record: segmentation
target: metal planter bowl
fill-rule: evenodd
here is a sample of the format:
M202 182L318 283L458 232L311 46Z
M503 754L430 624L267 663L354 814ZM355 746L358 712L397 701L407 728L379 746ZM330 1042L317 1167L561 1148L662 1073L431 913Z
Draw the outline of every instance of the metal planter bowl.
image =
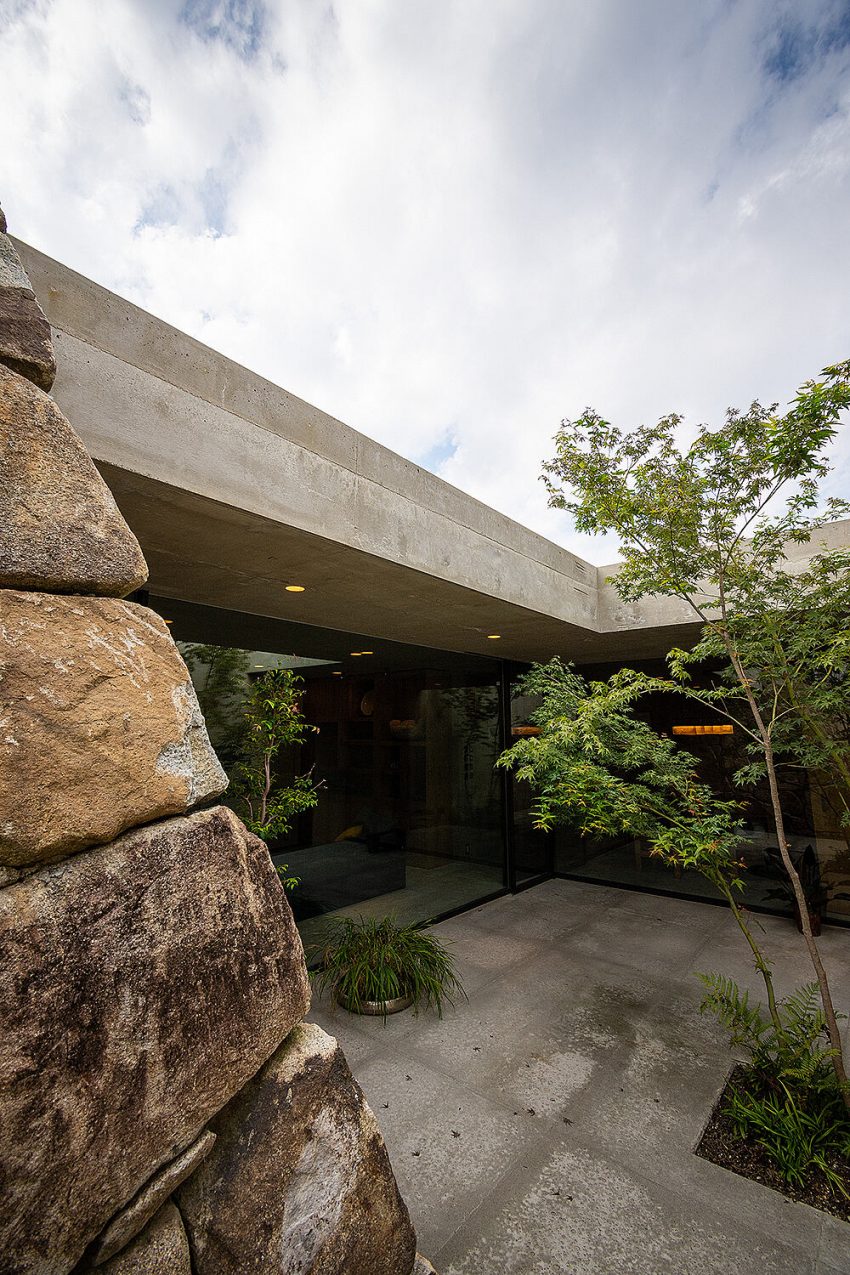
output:
M352 1004L340 996L337 996L338 1003L349 1012L372 1016L385 1016L403 1011L412 1005L414 998L410 995L398 997L384 1002L372 1001L364 1001L360 1007L355 1009Z

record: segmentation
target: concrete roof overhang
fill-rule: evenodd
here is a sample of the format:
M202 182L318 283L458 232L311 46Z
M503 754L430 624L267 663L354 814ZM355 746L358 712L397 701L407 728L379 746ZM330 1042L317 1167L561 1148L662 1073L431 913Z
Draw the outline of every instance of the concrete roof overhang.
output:
M575 624L259 515L99 462L99 467L144 549L150 569L150 590L157 595L310 625L427 647L523 661L545 660L557 653L581 663L619 659L627 646L629 658L651 658L686 640L694 626L665 626L664 631L635 629L626 645L620 632L601 634ZM288 594L283 587L288 581L307 585L303 594ZM488 633L500 633L499 640L489 640Z
M520 661L545 660L554 654L583 663L653 658L690 639L697 630L686 605L665 598L625 607L605 580L611 568L597 568L495 511L338 421L26 245L16 244L53 329L59 368L53 394L92 454L146 553L151 594L420 646ZM286 593L287 582L305 585L304 594Z

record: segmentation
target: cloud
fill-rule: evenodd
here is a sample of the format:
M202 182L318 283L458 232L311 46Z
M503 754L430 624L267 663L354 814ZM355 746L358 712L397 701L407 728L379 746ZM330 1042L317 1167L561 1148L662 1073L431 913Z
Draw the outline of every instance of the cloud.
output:
M845 244L850 212L850 22L847 4L823 0L641 4L547 0L438 0L265 4L248 0L43 0L9 9L0 49L7 127L5 206L13 229L33 243L272 379L522 521L601 562L615 549L574 535L565 514L547 509L538 473L560 419L591 405L624 426L679 410L694 420L720 420L727 405L789 398L799 382L850 351L850 263ZM840 444L837 488L850 486L850 446Z
M250 60L258 55L263 43L266 24L266 7L262 0L186 0L179 12L178 21L184 24L206 42L221 41L243 59Z
M841 3L823 6L813 15L802 15L792 9L779 10L772 28L768 30L763 66L766 73L784 84L802 77L827 55L836 51L843 51L850 43L850 6L843 0Z
M450 460L457 454L458 446L457 440L448 431L425 451L413 457L416 462L432 472L437 472Z

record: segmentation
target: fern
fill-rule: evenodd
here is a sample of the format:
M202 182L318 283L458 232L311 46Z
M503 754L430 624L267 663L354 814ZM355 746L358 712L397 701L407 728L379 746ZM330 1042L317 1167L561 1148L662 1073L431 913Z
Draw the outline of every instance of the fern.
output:
M719 974L697 974L707 989L700 1006L701 1012L712 1012L729 1032L732 1046L742 1046L749 1051L754 1062L769 1050L769 1038L773 1028L770 1022L763 1014L760 1005L750 1006L748 990L742 991L733 980Z
M817 984L807 984L776 1004L776 1021L765 1016L760 1005L750 1004L748 991L742 991L734 981L719 974L699 974L706 989L701 1005L702 1012L711 1012L730 1033L732 1046L742 1047L749 1055L749 1062L730 1090L725 1109L739 1138L756 1140L789 1184L803 1186L811 1173L819 1170L831 1188L848 1195L844 1180L830 1162L835 1155L847 1157L850 1150L850 1125L832 1065L834 1050L830 1047L826 1020L819 1001Z
M798 1093L833 1086L832 1059L835 1053L829 1044L826 1020L819 1002L817 984L807 984L777 1003L779 1029L763 1014L760 1005L750 1005L748 992L740 989L734 981L718 974L700 974L700 979L708 989L701 1003L702 1012L712 1012L730 1033L731 1045L744 1048L749 1054L751 1067L766 1081L774 1086L788 1082Z

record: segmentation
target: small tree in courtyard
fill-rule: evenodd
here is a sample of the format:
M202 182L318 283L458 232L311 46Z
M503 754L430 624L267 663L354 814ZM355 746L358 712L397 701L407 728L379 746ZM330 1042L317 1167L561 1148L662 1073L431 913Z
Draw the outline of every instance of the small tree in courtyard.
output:
M634 703L647 693L649 678L625 668L605 682L588 682L557 658L542 666L536 666L518 683L521 693L540 699L530 718L541 731L538 736L520 739L498 759L497 765L514 770L517 779L531 783L536 795L533 805L536 826L547 831L564 824L589 837L629 836L646 840L653 855L675 867L696 870L709 880L726 900L750 948L765 985L769 1008L775 1025L779 1027L771 971L738 900L743 884L740 852L741 803L724 801L699 778L696 758L634 715Z
M540 699L531 716L540 733L520 740L498 760L534 787L536 822L544 829L563 823L591 837L627 835L645 839L652 854L672 867L699 871L725 897L749 946L767 992L767 1017L733 981L718 974L700 974L706 989L701 1008L713 1012L729 1030L735 1047L749 1057L749 1063L737 1069L722 1109L738 1138L761 1148L770 1166L795 1188L806 1188L813 1175L837 1202L850 1188L850 1118L836 1074L824 1014L817 1004L817 984L813 983L780 1000L776 997L771 969L739 901L745 864L739 859L742 804L724 800L699 778L697 758L635 715L635 704L650 690L665 689L670 684L624 668L604 682L588 682L555 658L544 666L536 666L519 683L522 692Z
M817 534L826 522L847 513L844 503L820 500L819 486L829 469L824 453L850 400L850 361L825 369L821 380L805 383L786 413L755 403L744 413L730 409L720 430L701 427L690 446L677 442L682 419L675 414L626 434L588 409L577 421L563 421L556 437L556 456L543 467L551 505L570 510L580 531L618 533L623 563L613 582L623 601L655 595L681 598L702 625L702 639L692 652L671 652L669 688L697 699L737 722L750 746L750 763L738 777L744 783L763 775L768 785L780 855L798 906L805 944L817 979L835 1072L849 1110L850 1094L831 991L811 925L804 891L785 832L780 776L783 763L827 766L845 786L850 767L846 727L848 638L846 633L847 557L839 551L815 553L805 571L796 573L786 554L796 544L817 547ZM722 673L705 688L691 682L692 665L710 658L722 661ZM768 512L779 497L783 503L780 513ZM649 678L647 689L659 689L663 683Z
M317 789L310 774L297 775L290 784L281 784L276 777L276 764L281 750L302 743L310 728L300 711L301 679L291 669L275 668L262 674L252 682L243 710L246 727L243 759L234 769L230 798L237 812L250 830L267 842L284 836L290 829L294 818L303 811L316 806L318 800ZM297 880L286 876L286 868L278 870L287 888L293 888Z

